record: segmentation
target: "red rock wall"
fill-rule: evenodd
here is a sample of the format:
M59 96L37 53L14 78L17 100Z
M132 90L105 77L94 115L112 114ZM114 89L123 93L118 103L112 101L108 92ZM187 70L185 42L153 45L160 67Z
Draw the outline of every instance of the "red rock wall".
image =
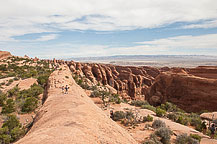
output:
M97 84L98 82L104 85L109 85L116 89L119 93L125 95L125 94L129 95L132 99L138 99L142 98L139 96L143 95L143 97L146 93L147 87L152 85L154 79L160 72L159 70L154 68L148 67L136 67L128 66L130 67L124 66L119 66L102 64L88 63L71 62L67 63L72 71L73 72L82 75L84 75L90 80L94 83Z
M181 108L189 112L200 112L201 110L216 111L217 109L217 80L211 79L202 78L186 74L181 73L177 73L165 72L166 73L161 73L156 79L153 85L149 88L149 92L146 98L153 105L158 105L167 101L169 101L177 105Z

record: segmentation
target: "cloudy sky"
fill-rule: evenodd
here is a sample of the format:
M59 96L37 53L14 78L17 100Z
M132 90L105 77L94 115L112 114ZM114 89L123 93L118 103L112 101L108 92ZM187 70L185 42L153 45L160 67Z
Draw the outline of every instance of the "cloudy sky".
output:
M9 51L13 54L22 56L26 54L32 57L35 56L42 58L63 58L93 56L124 55L213 55L217 55L217 0L0 0L0 50L4 50Z

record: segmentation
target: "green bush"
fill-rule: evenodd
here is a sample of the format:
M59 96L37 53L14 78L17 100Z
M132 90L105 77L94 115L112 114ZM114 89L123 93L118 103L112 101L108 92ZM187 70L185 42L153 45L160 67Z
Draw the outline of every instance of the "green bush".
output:
M5 64L1 64L0 67L0 71L7 71L7 66Z
M148 105L142 105L141 107L142 109L146 109L150 110L154 112L156 112L156 108L154 106Z
M109 102L113 102L117 104L120 104L121 103L121 99L120 99L118 94L113 94L109 95Z
M131 119L135 118L134 117L134 115L132 111L128 111L125 113L125 117L130 120Z
M133 100L131 103L131 105L135 106L140 107L144 105L148 105L150 104L146 101L138 100Z
M190 137L200 142L202 137L196 134L190 134Z
M94 90L91 94L90 97L100 97L101 95L101 94L98 90Z
M179 116L176 122L181 124L184 125L188 125L189 121L187 117L183 116Z
M49 78L49 74L45 74L47 75L42 75L37 78L38 85L39 84L42 86L46 85L47 82Z
M122 111L118 111L114 112L113 116L113 120L116 121L118 121L125 118L126 116L126 114Z
M142 143L143 144L161 144L163 143L159 141L161 140L154 134L151 134L150 137L150 139Z
M27 97L29 98L26 98L24 103L22 107L21 106L21 111L25 113L28 113L33 111L37 108L38 100L36 98L32 97Z
M165 116L166 112L166 111L160 108L156 108L156 114L158 117L162 117Z
M20 91L19 96L20 97L25 98L29 97L33 97L38 98L39 95L43 93L44 89L39 85L35 84L33 84L30 89Z
M152 122L153 120L153 116L152 118L149 114L148 116L144 116L143 118L143 122Z
M11 142L13 142L17 140L22 137L25 133L25 130L19 127L14 127L16 128L12 129L10 133L11 137Z
M166 126L165 122L164 122L160 120L154 120L153 124L152 122L152 127L156 129L162 127L166 127Z
M194 139L186 134L182 134L180 135L179 135L176 137L175 144L199 144L199 141L195 139Z
M15 87L11 89L6 93L8 93L8 97L10 97L17 96L19 92L19 89L17 85L16 87Z
M2 127L3 128L7 127L9 130L10 131L15 128L17 127L21 128L21 125L19 121L15 115L9 115L7 118L7 119L4 123Z
M0 130L0 141L3 143L10 143L14 142L24 135L25 134L25 130L23 129L21 124L15 115L9 115L7 118L7 119L2 126L2 128Z
M173 121L176 122L178 118L178 116L174 113L170 113L167 115L167 119L168 118Z
M3 106L6 100L7 99L6 94L5 94L1 92L0 93L0 106Z
M169 128L165 127L162 127L158 128L155 132L155 136L156 134L159 138L160 136L160 141L164 144L170 144L170 140L172 133L172 132Z
M2 108L2 112L3 114L7 114L11 113L15 111L15 105L13 99L7 99L6 104L4 104Z
M202 124L202 120L201 120L200 116L194 113L191 113L189 117L190 121L190 125L195 127L195 129L201 132L203 128Z

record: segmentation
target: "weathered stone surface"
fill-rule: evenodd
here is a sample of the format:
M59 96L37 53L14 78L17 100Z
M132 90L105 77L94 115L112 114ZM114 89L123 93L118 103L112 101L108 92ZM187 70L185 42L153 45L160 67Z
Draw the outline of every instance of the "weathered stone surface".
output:
M217 110L217 80L197 77L184 73L180 73L164 72L159 75L156 79L154 83L150 88L149 93L147 97L147 99L151 104L156 105L169 101L177 105L181 108L187 111L192 112L198 112L202 110L215 111Z
M0 51L0 60L3 59L7 58L12 56L10 52L4 51Z

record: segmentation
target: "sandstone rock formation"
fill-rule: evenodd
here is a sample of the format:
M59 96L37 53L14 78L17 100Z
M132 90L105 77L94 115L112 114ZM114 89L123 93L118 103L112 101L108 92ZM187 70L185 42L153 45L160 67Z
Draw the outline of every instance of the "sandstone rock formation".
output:
M83 144L86 143L90 144L101 143L115 144L116 143L120 144L124 143L131 144L137 143L131 136L128 132L119 126L106 115L101 109L96 106L93 102L80 87L76 84L72 78L69 68L65 65L66 66L61 66L62 70L57 70L52 73L49 79L49 84L48 95L47 99L34 120L33 126L26 136L19 140L16 144L39 144L62 143L66 144L79 143ZM70 88L69 90L69 94L63 94L61 91L61 86L68 84ZM69 78L64 77L68 76Z
M184 72L179 73L169 72L162 72L156 79L153 85L150 87L149 92L146 99L152 104L154 105L158 105L167 101L169 101L177 105L181 108L189 112L198 112L202 110L215 111L217 110L217 80L215 79L210 79L198 77L191 75L188 74Z
M82 63L70 61L68 64L72 72L81 76L85 76L91 81L95 84L101 83L101 84L105 85L109 85L117 90L117 92L123 96L124 95L128 95L133 99L139 99L141 95L145 96L146 92L148 86L151 86L154 80L154 76L155 78L160 72L158 69L149 67L135 67L129 66L127 67L110 65L102 64L86 63Z
M0 51L0 60L3 59L7 58L12 56L10 52L4 51Z

